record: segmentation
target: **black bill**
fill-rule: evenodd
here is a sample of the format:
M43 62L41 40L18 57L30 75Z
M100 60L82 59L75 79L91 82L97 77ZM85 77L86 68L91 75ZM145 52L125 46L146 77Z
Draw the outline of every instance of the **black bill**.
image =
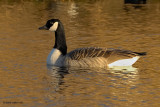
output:
M44 26L40 27L39 26L39 30L49 30L45 24Z

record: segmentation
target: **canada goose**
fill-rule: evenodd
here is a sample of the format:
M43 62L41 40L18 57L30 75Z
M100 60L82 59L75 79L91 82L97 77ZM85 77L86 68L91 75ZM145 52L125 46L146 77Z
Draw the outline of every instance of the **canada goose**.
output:
M141 56L146 55L146 52L138 53L140 52L134 52L127 50L114 49L102 48L91 47L81 48L76 49L68 53L67 52L67 47L66 42L64 29L63 25L59 19L52 19L47 21L46 25L43 26L38 29L43 30L49 30L55 32L55 43L53 48L48 56L47 61L47 65L52 65L61 67L64 66L70 66L89 67L104 67L123 66L132 66L140 57Z

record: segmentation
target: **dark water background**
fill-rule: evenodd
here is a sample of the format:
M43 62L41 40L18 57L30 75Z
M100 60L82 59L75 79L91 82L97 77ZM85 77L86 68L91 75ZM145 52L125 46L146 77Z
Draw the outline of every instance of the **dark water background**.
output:
M143 107L160 107L160 27L160 0L149 0L144 4L124 4L124 0L0 0L0 81L0 107ZM54 34L51 32L43 31L39 31L38 28L46 23L47 20L53 18L58 18L63 22L65 29L68 48L68 52L76 48L92 46L100 47L117 48L143 52L144 51L148 53L148 55L142 58L133 66L139 69L131 72L127 71L118 71L95 68L59 68L55 67L51 69L47 69L46 64L46 58L53 46L54 42Z

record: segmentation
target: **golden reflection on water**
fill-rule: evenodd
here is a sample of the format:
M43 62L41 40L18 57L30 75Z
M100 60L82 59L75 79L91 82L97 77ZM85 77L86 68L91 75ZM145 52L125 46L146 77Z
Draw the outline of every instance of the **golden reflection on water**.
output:
M57 94L55 95L64 95L63 98L65 99L60 100L60 98L55 99L59 101L56 102L67 102L67 104L74 106L84 106L82 105L88 106L93 105L98 106L97 103L106 105L105 104L109 106L113 106L115 104L119 106L127 106L131 104L133 101L134 103L136 99L131 97L134 92L137 92L133 89L137 88L137 84L140 84L138 80L139 79L138 72L122 73L124 72L116 71L108 72L107 70L101 69L84 69L80 70L80 68L76 68L68 69L69 74L65 74L64 77L66 78L60 78L64 80L63 81L58 78L56 79L62 82L60 83L58 87L56 87ZM54 70L49 72L54 73L51 75L52 79L54 78L55 74L57 75L54 71ZM49 97L54 100L55 94L50 94ZM56 84L51 86L55 88L51 88L51 89L55 89ZM78 69L78 72L75 72L76 69ZM51 82L54 84L55 80ZM98 71L103 71L101 72L96 72ZM126 103L121 103L124 102Z
M27 106L36 106L40 107L49 106L66 106L70 107L85 106L90 106L94 107L101 106L151 106L158 107L160 98L159 70L160 48L160 13L159 15L160 9L159 7L160 3L158 0L148 0L147 4L144 4L135 8L135 5L129 4L124 4L124 0L114 1L116 0L78 1L69 1L39 0L35 1L31 0L17 0L13 1L7 0L1 0L0 3L1 8L0 13L0 83L0 106L11 106L8 104L3 103L6 102L17 102L16 107ZM136 51L146 51L148 55L140 59L134 66L139 69L133 72L127 72L94 68L52 68L51 70L47 70L46 63L46 58L53 46L54 38L53 32L39 31L38 27L45 23L49 18L58 18L62 20L65 28L68 47L68 51L80 47L86 47L91 46L126 49Z

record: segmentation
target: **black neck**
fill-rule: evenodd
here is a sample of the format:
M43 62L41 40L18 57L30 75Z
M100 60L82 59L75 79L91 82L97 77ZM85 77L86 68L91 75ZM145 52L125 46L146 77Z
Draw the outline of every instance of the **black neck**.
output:
M65 34L63 26L61 22L59 22L57 30L55 32L55 43L54 48L59 49L62 53L64 56L67 52L67 47L66 43Z

